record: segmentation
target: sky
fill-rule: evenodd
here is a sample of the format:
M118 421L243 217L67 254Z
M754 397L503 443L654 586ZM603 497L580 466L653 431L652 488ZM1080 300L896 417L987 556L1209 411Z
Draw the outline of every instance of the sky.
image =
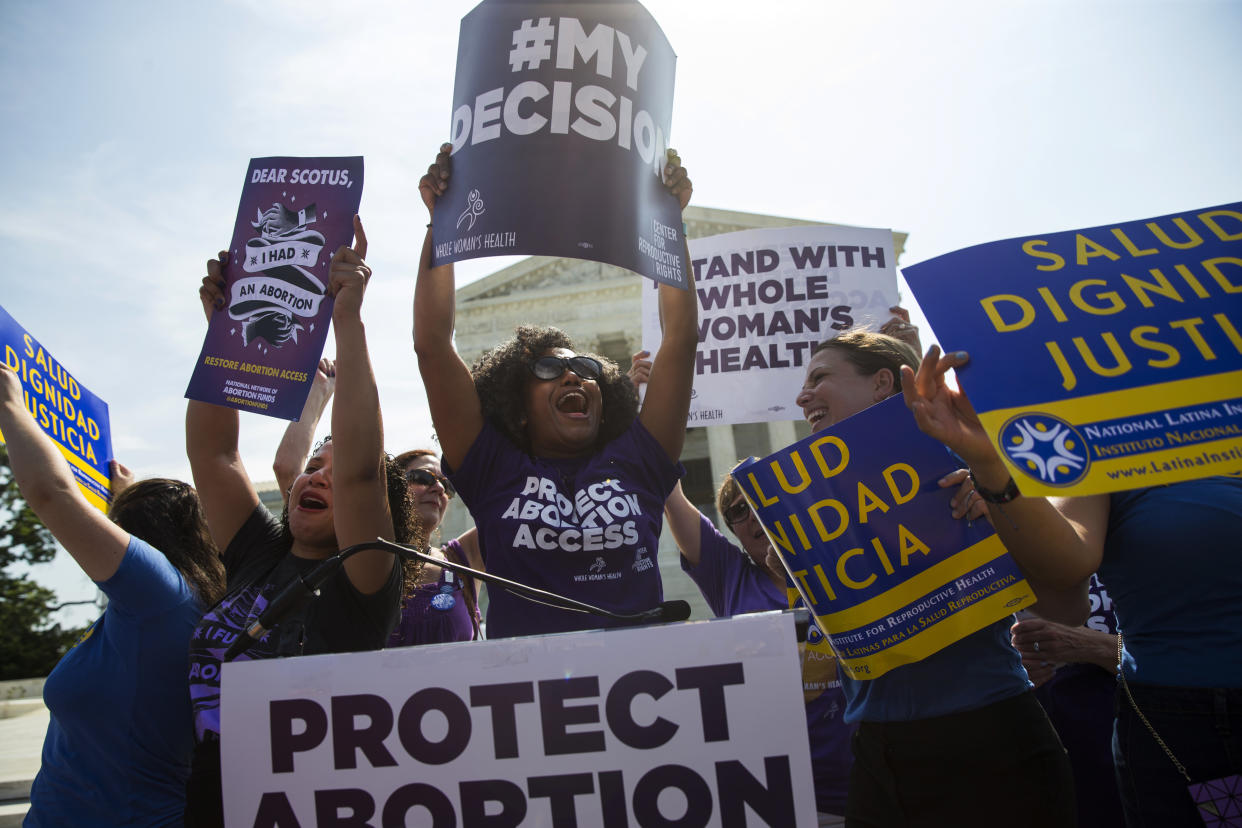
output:
M183 443L184 391L206 329L196 294L206 259L228 244L248 160L260 156L365 155L366 176L362 207L374 273L363 310L391 450L431 444L432 431L410 344L412 284L426 219L416 184L449 131L459 23L472 2L228 0L199 3L3 0L0 10L0 242L14 264L0 273L0 304L110 407L114 451L136 474L190 478ZM903 266L986 241L1149 217L1241 200L1242 3L1212 0L855 2L707 3L653 0L646 4L679 56L670 146L677 147L692 178L696 205L908 232ZM254 480L266 480L284 422L244 413L241 452ZM93 586L65 554L34 573L67 601L92 598ZM481 259L457 267L459 285L493 272L515 259ZM64 624L89 621L91 610L62 611Z

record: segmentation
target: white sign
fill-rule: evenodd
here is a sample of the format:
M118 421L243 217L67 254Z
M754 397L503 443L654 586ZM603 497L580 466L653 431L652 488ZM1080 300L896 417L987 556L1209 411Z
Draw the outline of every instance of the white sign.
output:
M226 825L230 826L409 826L415 828L564 826L815 826L816 817L807 732L793 622L791 613L767 613L715 621L227 664L222 687L222 760Z
M699 342L688 426L706 426L799 419L802 415L793 402L805 378L805 367L815 346L849 328L866 327L875 330L891 316L888 309L899 302L891 230L828 225L746 230L689 241L689 247L699 300ZM655 355L661 338L655 285L643 286L643 348ZM744 393L738 382L745 371Z

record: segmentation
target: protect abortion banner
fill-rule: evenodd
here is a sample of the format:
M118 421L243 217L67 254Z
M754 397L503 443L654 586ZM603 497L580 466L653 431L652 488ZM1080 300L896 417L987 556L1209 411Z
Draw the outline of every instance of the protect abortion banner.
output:
M435 264L485 256L524 254L574 257L618 265L657 281L684 287L688 282L680 207L662 185L673 100L675 56L660 27L638 2L533 3L484 0L461 20L451 131L453 174L448 190L437 203L433 224Z
M972 361L958 372L959 381L1024 495L1086 495L1163 484L1242 471L1242 208L1241 202L1149 219L989 243L962 250L904 269L904 275L945 349L969 351Z
M2 307L0 307L0 344L5 364L19 375L22 387L25 405L42 430L50 436L69 462L78 485L89 502L106 513L111 497L109 461L113 459L107 404L85 387Z
M820 628L826 632L839 658L839 669L856 679L874 679L897 667L918 661L1035 601L1035 595L987 521L953 520L950 504L953 490L940 488L936 482L958 466L942 445L919 431L899 394L760 460L750 459L732 471Z
M792 613L771 613L718 621L226 664L222 681L222 761L226 826L415 825L437 828L504 826L815 826L816 814Z
M688 425L721 425L799 419L802 414L793 403L805 378L805 366L816 345L855 325L875 329L891 316L888 309L899 302L891 230L832 225L803 226L748 230L691 240L690 251L699 301L699 342ZM654 355L662 338L655 285L642 292L643 347ZM745 393L739 393L739 381L744 381Z
M225 270L227 307L215 311L186 393L187 398L291 420L299 418L323 351L332 312L332 299L326 296L330 260L338 247L350 243L363 185L363 158L359 156L328 158L269 157L252 159L247 173Z

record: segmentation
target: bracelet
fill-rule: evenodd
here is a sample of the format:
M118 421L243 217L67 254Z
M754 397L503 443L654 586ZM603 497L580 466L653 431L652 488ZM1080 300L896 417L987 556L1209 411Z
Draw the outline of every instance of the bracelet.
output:
M969 475L975 490L984 501L994 504L1003 504L1011 502L1020 495L1014 479L1010 476L1005 486L997 493L980 486L973 472L969 472Z

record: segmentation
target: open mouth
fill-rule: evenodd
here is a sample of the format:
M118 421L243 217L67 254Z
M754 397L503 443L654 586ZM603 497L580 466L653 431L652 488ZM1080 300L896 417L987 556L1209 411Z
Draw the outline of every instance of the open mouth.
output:
M820 421L825 419L828 414L828 410L825 408L819 408L807 412L805 416L814 431Z
M570 390L561 396L556 402L555 406L558 411L571 415L586 417L588 410L588 399L585 393L579 390Z
M314 511L324 510L328 508L328 502L313 492L307 491L302 494L298 502L298 507L305 510Z

